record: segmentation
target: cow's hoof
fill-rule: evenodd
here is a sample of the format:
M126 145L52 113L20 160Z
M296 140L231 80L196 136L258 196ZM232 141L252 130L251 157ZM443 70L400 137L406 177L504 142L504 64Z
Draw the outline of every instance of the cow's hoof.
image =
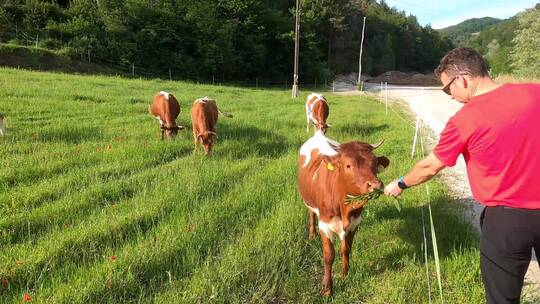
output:
M321 296L326 297L331 297L332 295L332 290L328 288L323 287L320 292Z

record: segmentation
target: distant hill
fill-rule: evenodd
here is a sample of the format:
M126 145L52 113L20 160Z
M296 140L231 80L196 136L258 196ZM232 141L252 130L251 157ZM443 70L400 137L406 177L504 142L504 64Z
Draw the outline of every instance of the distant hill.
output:
M488 51L488 45L497 39L497 43L502 47L508 47L513 45L512 40L515 36L515 32L518 28L519 24L517 19L515 15L514 17L507 19L501 21L488 27L471 38L468 43L467 46L477 49L480 52L485 55Z
M476 33L480 32L487 28L496 24L502 21L501 19L489 17L482 18L474 18L466 20L456 25L441 29L438 30L441 34L447 37L457 46L464 46L468 45L469 40L474 37Z

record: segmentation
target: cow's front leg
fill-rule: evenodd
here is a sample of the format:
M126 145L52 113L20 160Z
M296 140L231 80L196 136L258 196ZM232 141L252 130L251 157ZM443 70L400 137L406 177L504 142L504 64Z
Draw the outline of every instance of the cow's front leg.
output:
M319 230L322 242L323 251L324 267L324 274L323 278L322 283L321 295L326 296L332 296L332 267L335 256L334 248L331 239L327 237L323 231Z
M354 237L356 230L356 229L346 234L343 240L341 240L341 244L342 264L342 271L341 273L342 277L346 277L348 273L349 269L349 262L350 254Z
M194 151L196 151L198 142L198 137L196 133L194 131L193 135L194 139Z
M314 212L310 209L309 212L309 239L312 240L314 239L315 233L315 216L316 216Z

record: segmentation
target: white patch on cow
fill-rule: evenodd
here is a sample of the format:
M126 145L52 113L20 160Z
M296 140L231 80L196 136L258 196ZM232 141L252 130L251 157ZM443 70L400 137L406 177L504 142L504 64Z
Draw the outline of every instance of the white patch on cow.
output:
M319 220L319 228L332 242L334 233L339 236L340 240L344 240L345 236L356 228L360 223L363 217L359 216L355 218L351 218L349 226L345 230L343 227L343 222L340 216L333 217L329 223Z
M203 103L203 104L207 102L207 101L211 101L214 99L212 99L207 96L200 98L196 100L195 100L194 104L197 103Z
M343 239L345 235L345 230L344 232L341 217L333 217L329 223L322 221L319 218L319 230L321 230L332 242L334 233L338 234L341 240L342 239Z
M170 93L169 93L165 91L160 91L160 94L164 96L165 96L165 97L168 101L169 97Z
M358 225L359 225L362 220L362 218L360 214L359 216L355 218L356 217L351 217L350 219L350 223L348 227L346 229L346 233L348 233L354 231Z
M321 130L315 132L314 136L307 141L303 144L300 150L300 154L305 157L305 161L303 167L307 166L311 159L311 154L314 149L318 149L319 153L328 156L332 156L338 153L335 149L338 149L340 145L339 143L333 140L327 138Z
M164 124L160 117L159 116L155 116L155 117L159 122L161 126Z
M310 206L304 202L305 206L315 213L318 217L319 215L319 210L318 208L314 208Z

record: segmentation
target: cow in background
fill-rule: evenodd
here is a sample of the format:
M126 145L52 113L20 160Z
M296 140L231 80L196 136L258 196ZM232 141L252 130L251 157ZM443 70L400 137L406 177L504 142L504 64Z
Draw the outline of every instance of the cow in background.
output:
M342 268L342 275L346 276L349 269L349 258L353 240L356 230L361 220L361 214L366 200L346 204L346 197L356 197L368 194L376 189L383 189L383 184L377 177L378 169L389 166L389 160L385 157L376 157L373 152L382 142L375 145L354 141L341 144L326 137L322 130L318 130L313 137L304 143L300 150L298 172L298 179L299 191L305 204L309 210L309 220L310 224L309 235L310 239L314 239L315 229L315 214L318 218L319 233L322 241L324 261L324 273L322 284L321 295L332 295L332 266L335 255L333 243L334 234L337 234L341 242Z
M307 98L305 109L306 111L306 132L310 131L309 130L309 125L310 121L314 124L315 131L320 130L325 134L327 128L331 127L331 125L327 124L327 118L329 114L329 109L327 101L323 95L316 93L311 93Z
M191 115L195 148L197 148L199 141L202 145L207 156L211 151L213 146L217 140L217 132L216 127L218 119L218 115L221 114L227 117L232 118L231 114L221 111L214 100L208 97L203 97L195 101L191 109Z
M1 112L0 114L0 136L3 136L4 134L4 116Z
M177 134L178 130L184 129L184 126L177 125L176 120L180 112L180 105L178 101L175 96L165 91L161 91L153 97L152 103L149 109L150 114L154 116L159 121L161 130L161 140L165 136L168 138L174 138Z

